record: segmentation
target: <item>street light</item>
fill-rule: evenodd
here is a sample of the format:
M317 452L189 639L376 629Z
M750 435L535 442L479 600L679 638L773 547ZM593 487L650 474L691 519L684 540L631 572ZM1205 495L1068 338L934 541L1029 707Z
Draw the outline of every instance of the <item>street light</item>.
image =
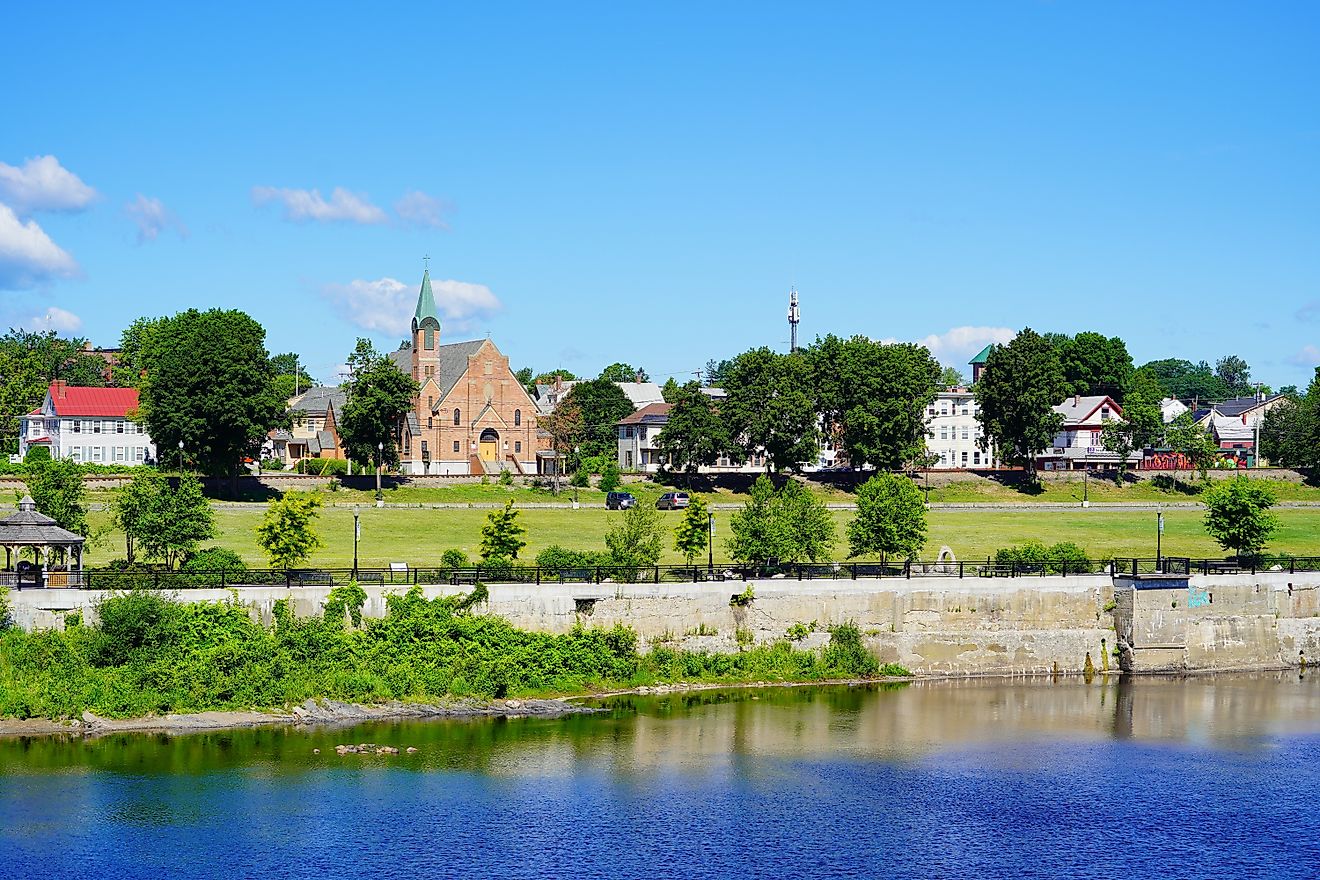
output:
M378 455L376 465L376 493L375 498L377 507L383 507L383 497L381 485L381 470L383 459L383 441L378 443Z
M1084 460L1084 496L1082 506L1085 508L1089 507L1089 454Z
M353 509L354 525L354 539L353 576L355 580L358 575L358 547L360 536L360 512L359 507L355 505Z
M1162 534L1164 530L1164 522L1161 508L1157 512L1157 571L1163 572L1162 559Z
M184 469L184 456L183 458L184 443L181 438L178 442L180 472L182 473Z
M708 571L713 573L713 541L714 533L713 512L708 511Z

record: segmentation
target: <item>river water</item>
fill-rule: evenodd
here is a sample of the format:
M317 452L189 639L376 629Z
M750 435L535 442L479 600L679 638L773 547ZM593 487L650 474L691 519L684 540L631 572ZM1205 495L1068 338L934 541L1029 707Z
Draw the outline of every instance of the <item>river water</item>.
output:
M604 700L606 714L555 720L415 722L331 730L271 729L175 736L123 735L90 740L0 739L0 878L184 878L549 877L1012 877L1320 877L1320 680L1295 674L1129 679L926 682L897 687L817 687L717 691ZM413 756L337 756L334 744L367 741L419 749Z

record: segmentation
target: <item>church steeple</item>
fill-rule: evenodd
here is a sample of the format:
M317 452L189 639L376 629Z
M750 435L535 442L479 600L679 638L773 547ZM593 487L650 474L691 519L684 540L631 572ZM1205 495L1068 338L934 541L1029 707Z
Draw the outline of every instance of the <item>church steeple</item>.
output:
M414 316L411 322L412 336L412 373L414 380L423 383L437 374L439 367L439 339L441 327L429 276L429 268L425 269Z
M424 269L424 274L412 324L414 334L420 329L429 325L436 333L441 329L436 305L432 290L428 269Z

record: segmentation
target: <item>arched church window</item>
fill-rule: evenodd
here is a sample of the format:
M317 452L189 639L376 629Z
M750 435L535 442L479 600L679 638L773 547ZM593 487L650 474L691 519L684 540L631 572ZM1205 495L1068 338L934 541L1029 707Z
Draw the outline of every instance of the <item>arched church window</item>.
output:
M461 425L461 414L459 408L455 408L453 412L453 424L457 426Z
M519 409L515 409L514 414L514 426L517 427L521 425L521 413Z

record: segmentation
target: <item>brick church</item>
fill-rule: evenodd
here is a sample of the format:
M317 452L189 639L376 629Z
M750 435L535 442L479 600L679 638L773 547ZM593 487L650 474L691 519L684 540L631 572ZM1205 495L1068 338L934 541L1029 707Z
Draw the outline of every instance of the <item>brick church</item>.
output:
M440 344L441 328L428 270L424 274L411 327L411 339L390 355L395 365L418 381L421 389L401 429L401 472L409 474L494 474L507 469L516 474L537 474L539 462L548 456L549 439L538 437L536 406L510 368L509 361L489 339Z

